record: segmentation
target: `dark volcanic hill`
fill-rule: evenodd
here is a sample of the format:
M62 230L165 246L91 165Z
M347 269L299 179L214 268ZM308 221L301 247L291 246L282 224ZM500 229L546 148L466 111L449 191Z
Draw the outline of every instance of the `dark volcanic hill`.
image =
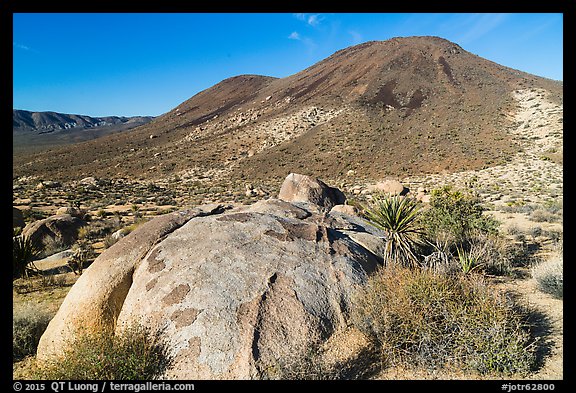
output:
M408 37L366 43L344 49L300 72L285 78L245 75L230 78L194 96L169 112L133 130L27 157L14 155L14 176L40 174L48 178L64 180L85 175L153 178L176 174L226 180L280 180L290 172L304 173L334 181L353 169L359 178L368 179L480 168L505 162L519 149L508 130L514 127L513 116L517 106L511 93L515 90L536 87L548 90L555 101L562 101L562 84L502 66L472 54L452 42L436 37ZM64 164L73 170L62 171Z

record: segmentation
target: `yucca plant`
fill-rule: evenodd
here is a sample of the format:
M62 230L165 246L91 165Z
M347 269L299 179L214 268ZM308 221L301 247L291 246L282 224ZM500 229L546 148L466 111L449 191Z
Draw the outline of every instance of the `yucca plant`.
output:
M457 252L459 264L464 274L467 274L478 268L480 266L479 259L478 255L470 250L465 250L461 247L457 247Z
M415 251L422 243L420 239L422 233L421 229L417 226L416 221L420 208L418 202L414 199L401 196L388 194L388 195L374 195L372 201L368 206L364 207L364 215L373 226L383 230L386 234L386 244L383 259L384 266L391 264L399 264L403 266L412 267L418 266L419 262Z
M20 234L20 231L13 231L13 279L28 276L29 271L33 269L36 270L32 261L40 256L42 252L41 247L29 237Z

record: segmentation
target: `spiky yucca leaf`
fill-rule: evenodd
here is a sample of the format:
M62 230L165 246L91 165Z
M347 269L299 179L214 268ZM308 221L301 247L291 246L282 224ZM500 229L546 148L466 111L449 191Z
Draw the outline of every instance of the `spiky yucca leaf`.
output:
M13 278L15 279L21 277L28 276L28 273L31 267L36 270L33 264L33 260L37 258L41 255L42 249L38 244L28 237L20 234L16 235L17 232L13 232Z
M386 244L384 256L384 266L393 263L398 263L404 266L414 267L418 265L418 258L415 253L415 249L421 244L420 237L422 231L416 226L416 221L420 208L416 200L398 195L392 195L388 194L383 196L375 195L369 205L364 208L365 216L373 226L383 230L386 234Z

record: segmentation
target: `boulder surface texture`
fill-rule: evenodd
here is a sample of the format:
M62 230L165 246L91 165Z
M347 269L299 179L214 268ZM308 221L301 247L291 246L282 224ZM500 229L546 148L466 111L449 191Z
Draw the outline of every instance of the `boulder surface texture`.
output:
M38 244L42 244L49 240L61 242L63 245L68 246L72 245L77 240L79 229L86 224L86 222L69 214L60 214L58 215L54 215L47 218L30 223L24 227L22 234Z
M357 217L338 212L326 213L327 203L291 202L273 198L250 205L227 210L215 205L207 205L160 216L142 225L101 254L76 282L40 340L37 356L40 361L58 356L63 347L72 343L76 334L85 328L121 330L135 321L163 332L173 358L172 364L163 377L177 379L259 379L267 370L305 353L313 346L326 342L333 333L346 326L346 318L353 293L377 267L379 257L352 239L356 233L382 242L381 233Z

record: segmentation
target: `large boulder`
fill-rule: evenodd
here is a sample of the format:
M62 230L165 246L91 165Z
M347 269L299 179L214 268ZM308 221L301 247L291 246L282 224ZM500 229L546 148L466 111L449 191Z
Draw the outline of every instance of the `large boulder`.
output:
M80 218L83 214L81 210L77 208L69 206L65 206L67 207L61 207L56 211L56 215L68 214L72 216Z
M395 179L387 179L382 181L368 187L368 190L372 192L379 192L387 194L398 195L406 195L410 190L406 187L399 181Z
M354 234L361 234L364 243L371 243L364 238L381 239L381 233L358 218L339 213L326 214L310 203L291 203L278 199L267 199L250 206L226 210L201 207L160 216L142 225L101 254L76 282L40 340L36 357L41 361L58 356L80 330L110 328L119 332L136 320L153 329L162 329L174 361L163 377L178 379L257 379L284 361L307 353L312 345L324 343L337 331L345 328L352 294L378 266L378 257L353 240Z
M305 175L290 173L285 179L281 187L278 197L279 199L290 202L306 202L314 204L324 208L329 209L336 205L344 204L346 200L345 196L341 191L336 188L331 187L327 185L320 180Z
M25 227L25 223L22 211L19 209L15 207L13 207L13 228L20 227L20 228L24 228Z
M79 229L87 223L77 217L74 217L69 214L60 214L30 223L24 227L22 234L29 237L33 241L39 244L45 243L49 240L61 242L63 245L68 246L73 244L77 239Z

